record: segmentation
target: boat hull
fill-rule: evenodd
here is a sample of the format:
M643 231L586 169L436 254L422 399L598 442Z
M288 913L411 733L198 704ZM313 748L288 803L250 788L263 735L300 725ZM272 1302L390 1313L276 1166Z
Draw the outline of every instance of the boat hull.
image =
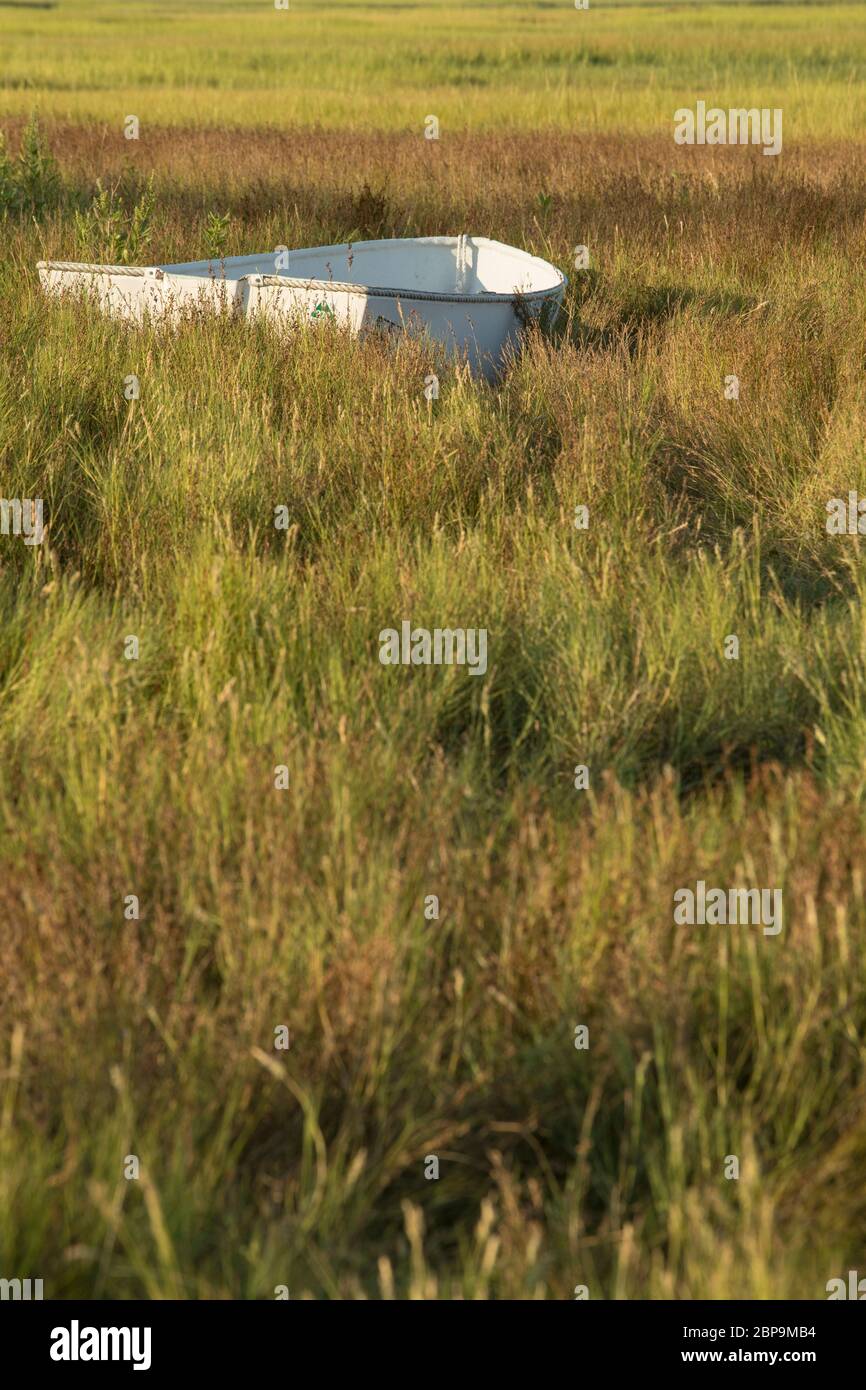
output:
M472 370L492 378L500 371L528 322L562 301L567 281L555 267L525 252L479 237L399 239L290 250L281 247L274 253L154 267L99 266L65 262L39 262L41 284L49 294L87 294L107 313L137 322L164 319L178 321L191 311L229 312L251 317L264 317L278 327L290 329L300 321L334 322L354 334L425 335L443 346L448 356L467 360Z

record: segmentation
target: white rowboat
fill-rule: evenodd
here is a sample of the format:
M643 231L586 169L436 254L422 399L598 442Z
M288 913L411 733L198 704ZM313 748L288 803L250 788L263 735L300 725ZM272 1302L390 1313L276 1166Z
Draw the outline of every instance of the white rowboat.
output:
M356 333L375 331L425 333L445 346L450 355L465 355L473 369L494 377L526 324L562 300L567 280L556 267L522 250L485 238L463 236L380 240L251 255L162 266L132 267L49 261L38 263L39 278L47 293L90 293L106 312L137 321L178 316L194 308L227 309L245 315L263 314L274 321L290 324L300 319L331 320Z

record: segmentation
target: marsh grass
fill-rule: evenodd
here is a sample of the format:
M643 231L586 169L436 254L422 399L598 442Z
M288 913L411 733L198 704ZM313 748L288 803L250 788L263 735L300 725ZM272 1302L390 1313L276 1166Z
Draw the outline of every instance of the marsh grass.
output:
M158 127L221 126L288 128L313 125L338 131L411 130L421 136L427 113L437 113L446 139L458 131L556 129L569 132L671 132L674 111L704 95L712 105L784 108L785 139L862 138L862 85L866 72L866 12L860 3L767 3L602 0L579 12L570 1L476 0L468 5L429 0L423 5L347 0L318 4L296 0L283 12L260 0L210 0L205 24L199 7L160 0L119 7L113 0L78 0L41 8L0 6L0 114L7 117L39 109L46 117L104 122L119 133L128 113L140 116L144 135Z
M75 214L96 192L86 168L102 133L59 128L51 136L64 176L62 204L40 220L6 219L0 289L0 461L3 496L44 497L49 531L41 549L0 537L0 1021L0 1265L43 1277L50 1296L269 1296L282 1283L297 1297L568 1297L580 1282L596 1297L823 1297L826 1281L861 1260L864 1225L864 919L866 679L860 540L825 534L826 499L865 487L863 182L843 150L797 151L771 174L750 151L690 152L672 168L668 144L521 136L477 138L432 166L409 138L296 135L274 153L261 136L190 132L174 162L157 142L139 160L156 189L148 254L157 264L205 253L209 210L223 208L225 254L349 238L367 187L379 191L381 235L480 231L548 255L571 275L564 318L490 387L439 361L423 343L352 342L328 325L285 335L221 318L133 329L39 295L34 261L73 254ZM489 629L489 673L381 667L377 633L403 620ZM673 891L697 880L784 888L785 929L673 927ZM574 245L591 247L590 271L572 270ZM590 792L573 790L576 763L591 767ZM424 1182L424 1155L440 1156L441 1180ZM128 1153L142 1160L141 1182L121 1176ZM274 1051L274 1027L291 1027L291 1051ZM590 1051L573 1049L575 1024L590 1026ZM726 373L740 375L740 401L723 398ZM727 1154L740 1156L740 1182L723 1179ZM740 661L722 657L727 634L740 636ZM438 401L422 394L431 367L441 378ZM127 634L140 636L140 659L123 660ZM140 897L140 921L123 918L128 893ZM442 916L425 921L424 896L436 893ZM576 505L589 506L589 530L573 529ZM142 394L127 402L122 383L134 371ZM289 790L274 790L276 765L289 766Z

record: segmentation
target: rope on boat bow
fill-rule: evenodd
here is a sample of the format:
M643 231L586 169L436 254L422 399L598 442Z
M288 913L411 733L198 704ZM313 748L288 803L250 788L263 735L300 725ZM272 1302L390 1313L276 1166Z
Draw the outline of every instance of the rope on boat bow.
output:
M466 234L461 234L457 237L456 256L457 270L456 291L459 295L465 293L465 287L471 254Z

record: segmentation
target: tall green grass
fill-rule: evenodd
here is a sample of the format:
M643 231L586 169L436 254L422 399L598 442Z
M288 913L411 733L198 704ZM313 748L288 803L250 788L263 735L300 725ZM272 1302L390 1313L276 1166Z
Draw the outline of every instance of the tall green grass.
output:
M85 305L47 303L32 270L39 254L67 255L95 187L56 138L65 181L39 216L6 219L0 289L0 494L45 499L48 534L42 548L0 537L0 1026L0 1271L45 1278L46 1296L270 1296L282 1284L296 1297L569 1297L583 1283L594 1297L824 1297L826 1281L858 1263L864 1234L864 908L866 680L860 539L826 535L825 500L865 486L863 179L825 155L769 174L727 151L669 172L667 147L604 146L516 136L495 186L482 178L501 150L482 141L429 179L409 140L360 143L307 135L270 175L224 134L190 181L157 168L150 256L158 263L204 251L211 211L229 212L228 251L338 240L364 230L362 180L390 170L376 231L478 229L549 255L572 276L564 320L490 387L439 361L424 343L353 342L327 327L284 338L263 326L201 318L173 332L111 324ZM377 633L401 622L487 627L490 670L381 667ZM784 930L673 926L673 893L696 882L784 888ZM576 241L592 247L589 272L570 266ZM438 401L422 394L431 367L440 375ZM589 766L590 790L574 790L575 765ZM740 400L724 399L728 373L740 375ZM289 1052L274 1050L277 1026L291 1028ZM575 1025L589 1026L589 1050L574 1049ZM740 1180L725 1180L726 1156L739 1156ZM739 661L724 659L727 635L739 636ZM573 527L575 506L589 507L589 530ZM140 377L139 400L123 397L128 374Z

